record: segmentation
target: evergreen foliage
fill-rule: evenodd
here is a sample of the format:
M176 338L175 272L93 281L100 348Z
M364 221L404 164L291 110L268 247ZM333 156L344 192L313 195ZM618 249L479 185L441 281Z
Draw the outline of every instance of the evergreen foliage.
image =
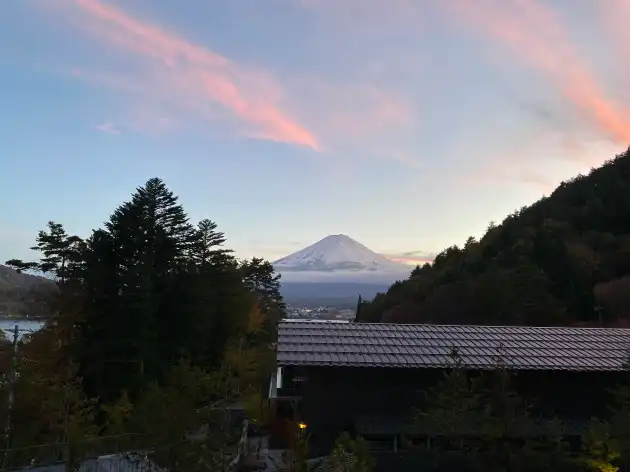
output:
M128 437L130 442L117 445L121 449L141 446L152 451L151 460L172 470L227 470L228 458L241 431L237 431L224 406L261 397L260 391L273 363L269 343L276 331L275 324L284 314L285 306L279 291L279 277L269 262L256 258L240 263L225 246L226 239L209 218L193 225L178 199L160 179L152 178L114 211L106 222L85 239L68 234L61 223L51 222L37 235L35 249L43 255L39 261L28 262L13 260L7 263L17 270L41 272L54 276L58 289L48 303L53 314L43 330L22 339L18 348L15 403L10 421L12 444L17 447L48 443L59 444L70 470L88 449L85 442L111 435ZM8 369L9 348L2 351L2 364ZM14 455L4 462L19 463L25 459Z
M370 302L362 302L360 322L403 322L410 323L564 325L568 324L613 325L630 317L630 224L627 216L630 212L630 150L586 174L563 183L547 197L508 216L501 225L491 223L480 241L470 236L463 246L451 246L437 255L433 263L415 267L407 280L393 284L386 293L379 294Z

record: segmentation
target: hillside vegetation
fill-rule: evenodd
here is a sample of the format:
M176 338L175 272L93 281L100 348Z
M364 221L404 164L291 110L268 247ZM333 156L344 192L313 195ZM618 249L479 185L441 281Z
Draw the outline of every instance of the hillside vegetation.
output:
M0 316L25 317L41 317L47 315L47 308L45 302L46 298L54 287L53 282L44 278L28 274L20 273L13 269L4 265L0 265Z
M471 237L461 246L452 246L439 253L433 263L415 268L408 279L394 284L384 293L379 294L370 302L363 302L357 321L369 322L561 325L567 324L604 325L621 325L630 318L630 149L586 175L580 175L563 183L550 195L509 215L501 225L490 224L486 233L479 241Z

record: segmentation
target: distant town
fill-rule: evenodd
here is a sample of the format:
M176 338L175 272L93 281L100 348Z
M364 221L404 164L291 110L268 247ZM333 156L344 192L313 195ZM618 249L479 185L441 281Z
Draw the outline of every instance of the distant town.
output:
M330 306L321 306L317 307L307 306L299 306L295 305L293 306L287 306L287 318L298 319L310 319L333 320L352 320L355 316L355 309L341 308Z

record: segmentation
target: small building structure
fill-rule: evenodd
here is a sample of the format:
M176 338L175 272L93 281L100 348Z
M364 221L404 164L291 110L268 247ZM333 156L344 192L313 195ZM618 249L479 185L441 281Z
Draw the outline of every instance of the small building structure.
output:
M277 345L277 370L271 381L269 394L277 418L274 436L282 437L282 418L295 418L308 429L310 450L314 457L330 453L336 438L344 431L365 437L373 451L398 451L408 430L411 409L422 401L423 391L434 385L452 364L451 353L456 348L466 368L476 372L496 368L496 354L500 351L508 368L516 371L515 384L519 393L529 399L536 399L537 414L550 417L554 415L564 422L566 435L578 437L585 422L592 416L604 414L608 389L623 373L630 351L630 329L608 328L489 326L300 322L279 322Z

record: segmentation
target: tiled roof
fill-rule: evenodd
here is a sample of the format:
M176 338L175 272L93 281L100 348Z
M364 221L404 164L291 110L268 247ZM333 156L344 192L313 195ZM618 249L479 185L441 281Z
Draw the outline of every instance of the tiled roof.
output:
M456 347L465 365L471 368L490 368L495 365L497 353L502 352L508 367L515 369L591 371L600 370L621 370L630 353L630 329L600 328L437 325L416 324L320 323L280 322L278 328L277 360L278 366L301 365L320 366L385 367L427 368L449 366L452 349Z

